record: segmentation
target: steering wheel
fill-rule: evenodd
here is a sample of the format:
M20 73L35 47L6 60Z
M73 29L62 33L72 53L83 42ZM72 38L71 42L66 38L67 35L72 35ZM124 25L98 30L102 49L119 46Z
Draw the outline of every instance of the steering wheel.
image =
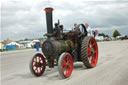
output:
M77 29L79 29L79 30L83 36L83 34L87 35L87 31L85 26L83 25L85 24L78 24Z

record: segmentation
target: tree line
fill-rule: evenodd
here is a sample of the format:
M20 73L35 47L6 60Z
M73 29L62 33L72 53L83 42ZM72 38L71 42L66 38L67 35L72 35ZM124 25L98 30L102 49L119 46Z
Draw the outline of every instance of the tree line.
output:
M112 37L116 38L117 36L121 36L120 32L116 29L115 29L113 33ZM109 37L107 34L103 33L99 33L98 36Z

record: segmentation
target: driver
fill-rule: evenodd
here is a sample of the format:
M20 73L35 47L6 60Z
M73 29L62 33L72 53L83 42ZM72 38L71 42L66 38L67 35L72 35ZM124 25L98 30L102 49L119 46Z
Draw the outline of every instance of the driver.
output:
M79 32L77 33L80 34L80 29L78 29L78 26L75 22L74 27L73 31Z
M77 24L75 22L74 26L74 30L75 30L79 29L77 28Z

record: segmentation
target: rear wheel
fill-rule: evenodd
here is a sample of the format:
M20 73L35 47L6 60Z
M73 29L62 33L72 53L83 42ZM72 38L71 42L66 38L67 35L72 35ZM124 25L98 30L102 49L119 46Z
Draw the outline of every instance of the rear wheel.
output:
M34 56L31 62L30 61L30 65L29 65L31 73L36 76L41 76L44 72L46 67L46 63L45 59L43 55L39 53L38 53L35 55Z
M94 37L88 36L84 38L82 42L81 49L81 59L86 67L89 68L95 67L97 63L98 59L98 48L97 43Z
M61 78L65 78L70 77L71 73L72 75L73 67L73 63L72 56L68 53L62 53L59 58L58 65L58 70L61 77Z

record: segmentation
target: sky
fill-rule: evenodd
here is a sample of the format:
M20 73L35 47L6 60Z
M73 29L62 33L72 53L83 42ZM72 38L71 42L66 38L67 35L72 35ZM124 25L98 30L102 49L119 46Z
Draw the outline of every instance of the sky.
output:
M6 40L4 39L18 40L26 38L38 38L43 37L43 33L44 35L47 31L46 26L46 19L44 9L47 7L51 7L54 9L53 14L53 23L57 22L58 19L60 19L60 23L63 24L65 30L70 30L73 28L73 24L75 23L79 24L83 23L82 24L88 23L91 28L94 29L96 29L100 32L98 33L105 32L103 33L110 35L108 36L112 36L114 30L117 29L121 34L122 35L128 35L128 0L2 0L1 3L1 18L0 16L1 22L1 31L0 35L1 41Z

